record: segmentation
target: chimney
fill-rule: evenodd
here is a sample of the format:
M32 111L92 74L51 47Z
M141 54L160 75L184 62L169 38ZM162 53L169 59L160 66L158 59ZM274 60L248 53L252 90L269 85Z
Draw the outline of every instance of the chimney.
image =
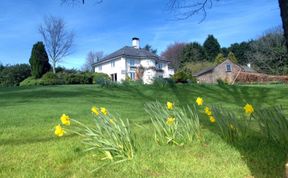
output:
M132 47L136 48L137 49L141 48L140 47L140 39L136 37L135 37L133 38L132 39Z

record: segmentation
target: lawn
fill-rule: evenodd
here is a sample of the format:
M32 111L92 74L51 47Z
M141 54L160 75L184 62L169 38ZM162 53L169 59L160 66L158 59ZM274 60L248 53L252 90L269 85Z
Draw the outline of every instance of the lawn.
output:
M288 157L288 152L274 143L268 141L256 133L244 140L239 141L233 144L225 142L219 135L213 124L209 123L209 119L201 118L202 128L205 140L201 142L179 146L166 145L162 146L156 144L153 139L153 129L148 115L144 110L144 103L158 100L164 104L168 101L172 101L178 106L192 105L198 96L203 97L205 103L220 104L231 110L240 111L247 102L259 107L281 104L288 110L288 85L235 86L199 85L178 85L174 87L159 88L151 86L124 86L108 88L104 88L94 85L71 85L69 86L54 86L19 88L0 88L0 177L202 177L282 177L284 172L284 165ZM89 123L91 116L90 109L93 105L107 107L111 113L119 113L122 117L130 120L137 139L137 148L136 157L131 161L112 166L106 167L97 172L91 173L91 170L102 164L101 156L92 152L84 152L85 147L81 142L81 138L73 134L69 134L59 138L54 135L54 127L59 121L60 114L65 113L83 122Z

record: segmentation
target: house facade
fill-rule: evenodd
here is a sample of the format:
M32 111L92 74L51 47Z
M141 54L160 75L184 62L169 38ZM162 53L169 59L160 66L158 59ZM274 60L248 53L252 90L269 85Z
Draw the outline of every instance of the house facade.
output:
M241 73L245 72L246 73L257 73L249 66L241 66L234 63L228 59L216 66L204 69L192 75L195 77L196 77L198 83L217 83L217 79L218 81L219 79L226 82L230 84L232 84L236 81L240 74Z
M128 78L131 80L142 80L146 84L151 84L156 77L167 78L174 74L174 70L168 67L169 61L160 57L159 56L148 51L140 48L140 42L139 38L132 38L132 46L126 46L116 51L105 57L101 60L93 64L96 73L97 72L106 73L111 77L112 81L120 82Z

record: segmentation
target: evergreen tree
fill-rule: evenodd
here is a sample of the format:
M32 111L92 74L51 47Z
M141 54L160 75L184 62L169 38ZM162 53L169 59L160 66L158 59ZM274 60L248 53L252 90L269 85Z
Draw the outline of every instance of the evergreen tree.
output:
M32 49L31 56L29 60L30 66L31 64L31 73L35 78L39 78L44 74L50 70L51 66L50 67L48 56L46 52L45 47L43 43L44 42L36 42L38 43L34 44Z
M144 49L154 54L157 54L157 49L153 49L151 45L147 44L146 44L143 49Z
M236 63L234 64L238 63L237 59L234 54L233 52L229 52L228 56L227 56L229 60L230 60L234 63Z
M210 61L214 61L215 57L221 52L221 48L220 45L217 40L213 35L208 35L208 36L203 45L204 48L207 54L208 60Z
M216 56L215 60L215 64L219 64L225 61L224 55L221 53L220 53Z
M182 54L181 66L182 66L186 63L193 62L197 62L206 60L206 54L204 49L199 43L195 42L188 44L184 47Z
M247 52L251 51L251 49L250 45L252 41L248 41L250 42L241 42L240 44L238 43L230 44L232 45L228 48L230 52L233 52L238 61L239 64L246 65L249 61L247 54Z

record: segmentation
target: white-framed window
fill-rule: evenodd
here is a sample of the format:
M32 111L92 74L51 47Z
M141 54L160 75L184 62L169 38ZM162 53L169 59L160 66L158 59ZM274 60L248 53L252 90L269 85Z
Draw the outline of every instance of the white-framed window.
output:
M232 65L230 64L226 64L226 72L232 72Z
M98 69L100 71L102 71L102 66L99 66Z
M111 67L115 67L115 61L111 61Z
M133 59L129 59L128 62L130 66L135 66L135 60Z
M162 69L164 65L162 64L164 63L158 63L157 66L158 69Z
M135 72L129 72L129 76L131 80L135 80Z

